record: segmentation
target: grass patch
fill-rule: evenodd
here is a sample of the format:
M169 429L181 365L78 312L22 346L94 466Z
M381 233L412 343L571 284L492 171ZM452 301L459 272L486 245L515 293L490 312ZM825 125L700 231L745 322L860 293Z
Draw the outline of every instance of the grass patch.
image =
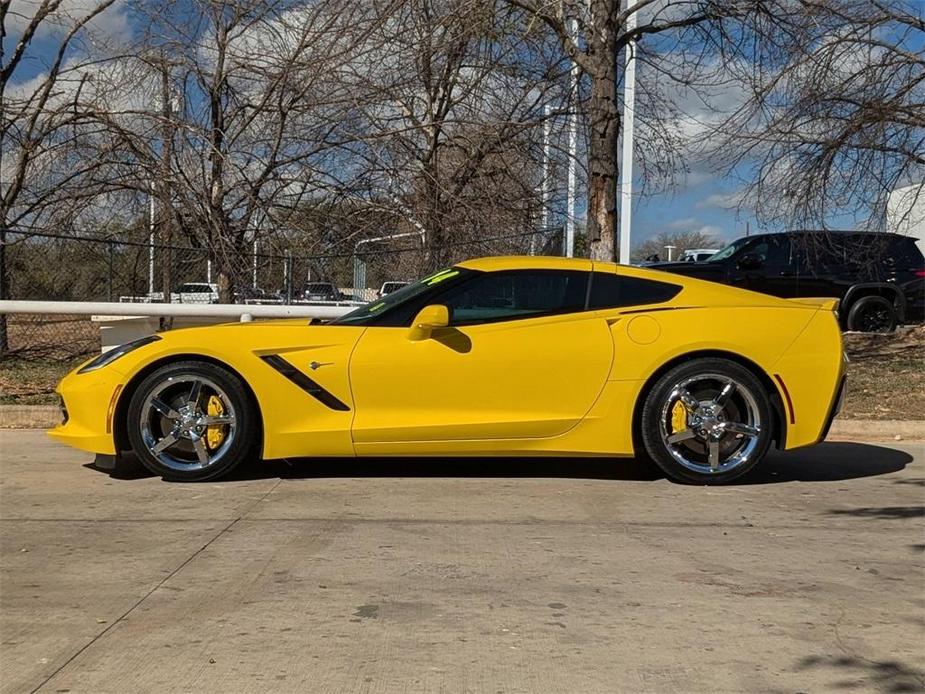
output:
M850 361L848 367L848 388L841 418L870 419L925 420L925 326L903 328L892 334L884 335L849 333L844 336L845 345Z
M41 359L27 359L11 358L0 361L0 404L34 405L57 404L57 398L53 391L60 378L87 359L85 355L61 360Z

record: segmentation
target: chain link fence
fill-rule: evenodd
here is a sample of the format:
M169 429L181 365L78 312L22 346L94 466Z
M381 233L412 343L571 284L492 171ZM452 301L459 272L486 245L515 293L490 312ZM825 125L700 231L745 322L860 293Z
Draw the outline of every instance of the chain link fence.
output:
M115 237L62 235L53 233L6 231L0 271L6 273L3 299L90 302L175 303L229 303L263 305L347 305L364 303L436 269L418 235L405 233L356 240L344 251L313 254L283 248L278 234L259 234L245 250L217 252L200 247L151 243ZM100 349L100 330L88 315L9 314L0 316L0 403L50 402L54 383L77 363ZM449 264L473 257L514 254L562 254L563 230L557 227L449 243L442 248L440 264ZM170 328L171 318L163 318L161 328Z

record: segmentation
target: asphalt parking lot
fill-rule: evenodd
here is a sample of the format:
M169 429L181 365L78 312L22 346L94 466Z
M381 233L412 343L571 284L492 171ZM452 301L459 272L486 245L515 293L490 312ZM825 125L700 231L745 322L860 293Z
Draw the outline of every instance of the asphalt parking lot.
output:
M234 481L175 485L129 470L119 480L89 466L92 457L57 445L36 431L0 431L0 526L2 533L0 692L98 692L713 692L922 691L925 654L925 457L922 444L833 443L774 457L743 483L721 489L674 485L629 460L333 460L269 463L243 471Z

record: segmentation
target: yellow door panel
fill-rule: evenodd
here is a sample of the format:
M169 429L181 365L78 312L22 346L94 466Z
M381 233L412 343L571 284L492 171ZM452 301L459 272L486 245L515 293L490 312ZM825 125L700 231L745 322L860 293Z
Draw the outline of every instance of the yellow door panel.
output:
M281 457L297 455L343 455L352 453L350 428L354 412L348 375L350 355L363 328L332 326L325 328L324 343L306 347L289 345L279 349L256 352L262 362L263 379L268 387L261 389L261 405L267 430L266 445L269 450L266 456Z
M503 439L557 436L569 430L588 412L602 390L611 366L613 350L608 323L600 317L567 315L449 328L436 328L429 339L409 340L409 328L370 327L357 344L349 369L356 408L352 437L356 443L412 441Z

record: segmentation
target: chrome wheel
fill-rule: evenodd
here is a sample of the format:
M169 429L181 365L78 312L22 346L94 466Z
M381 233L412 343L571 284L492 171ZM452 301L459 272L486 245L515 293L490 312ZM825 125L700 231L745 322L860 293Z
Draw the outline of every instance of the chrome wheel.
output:
M231 400L224 390L212 380L203 376L190 374L171 376L160 383L149 392L142 405L139 417L139 428L144 445L155 459L171 470L180 471L203 470L219 463L231 447L237 434L236 412Z
M744 384L728 376L715 373L707 373L686 378L674 385L663 406L659 417L661 438L669 454L681 465L691 471L706 475L725 473L748 464L758 447L762 424L760 410L754 393Z

